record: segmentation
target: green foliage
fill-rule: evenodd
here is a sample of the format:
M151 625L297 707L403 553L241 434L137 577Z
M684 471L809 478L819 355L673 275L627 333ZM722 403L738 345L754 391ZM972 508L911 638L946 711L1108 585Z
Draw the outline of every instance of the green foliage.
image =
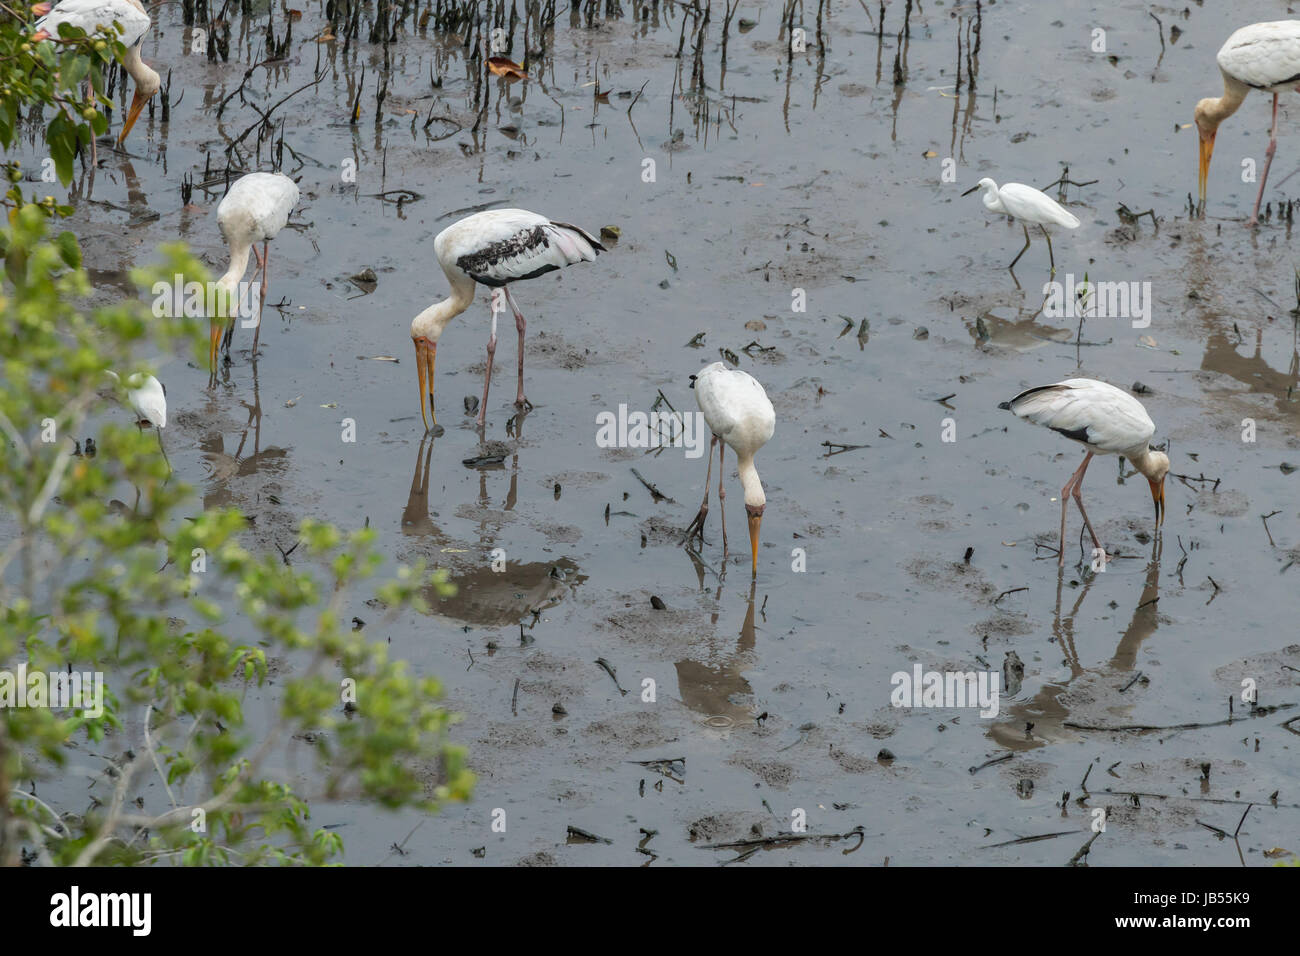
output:
M194 318L154 319L140 300L89 309L81 302L91 289L71 233L50 237L48 211L30 204L16 208L0 237L5 279L0 306L0 670L25 663L29 672L102 671L109 691L102 714L37 707L0 707L0 866L28 851L49 863L326 863L342 850L338 834L312 828L307 800L268 771L301 736L311 740L321 798L373 801L390 808L468 798L473 781L463 750L447 742L454 716L440 706L441 684L416 675L346 623L349 595L381 565L371 530L346 531L304 520L295 564L245 549L248 522L235 510L196 511L192 490L171 473L152 434L141 433L120 410L108 416L121 424L97 424L98 456L76 457L74 441L94 415L115 409L110 367L125 376L142 369L139 353L189 351L201 369L206 363L206 323ZM117 754L95 807L82 816L18 788L20 782L77 774L91 751ZM431 576L417 566L374 589L388 616L369 625L372 633L412 603ZM207 278L202 266L177 244L163 248L160 265L131 274L140 291L173 277ZM275 714L251 731L245 707L249 690L263 685L275 668ZM451 590L443 575L432 576L441 591Z
M0 20L0 146L9 151L21 137L25 121L39 120L46 106L55 110L45 126L44 137L59 180L66 185L72 181L77 147L89 148L92 135L103 135L109 123L102 107L110 105L104 93L104 68L125 55L125 48L118 40L100 35L88 37L80 29L60 24L59 39L32 41L33 24L8 17ZM87 97L84 84L88 81L92 90Z

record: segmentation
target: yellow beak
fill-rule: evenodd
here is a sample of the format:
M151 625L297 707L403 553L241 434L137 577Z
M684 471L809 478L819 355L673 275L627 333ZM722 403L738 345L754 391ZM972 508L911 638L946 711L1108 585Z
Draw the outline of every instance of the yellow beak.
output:
M752 577L756 578L757 568L757 557L762 516L761 512L757 513L749 512L748 519L749 534L751 542L752 560Z
M1158 482L1149 480L1155 510L1156 526L1158 528L1163 524L1165 511L1165 501L1164 480L1163 478Z
M131 105L124 121L122 129L118 139L118 146L121 146L138 118L149 97L143 94L137 86Z
M1206 200L1208 175L1215 142L1216 132L1206 133L1200 130L1199 139L1199 167L1198 186L1200 202L1203 206Z
M215 373L217 366L217 361L219 344L224 328L224 322L221 320L210 320L210 371Z
M432 416L432 427L437 428L436 413L434 406L434 380L437 344L425 338L413 338L416 354L416 361L419 386L422 418L427 432L430 428L429 416ZM426 400L428 411L426 415Z

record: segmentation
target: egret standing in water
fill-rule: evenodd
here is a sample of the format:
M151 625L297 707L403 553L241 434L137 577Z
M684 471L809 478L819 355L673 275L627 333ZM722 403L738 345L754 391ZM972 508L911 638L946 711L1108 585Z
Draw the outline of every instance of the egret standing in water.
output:
M999 187L995 181L986 177L962 195L967 196L980 189L984 190L982 200L985 207L992 212L1008 215L1020 221L1024 230L1026 243L1007 269L1013 270L1015 265L1031 245L1027 227L1028 223L1038 224L1047 241L1051 271L1055 274L1054 255L1046 225L1059 225L1069 229L1076 229L1081 221L1054 200L1038 189L1019 183L1008 183Z
M88 35L94 35L97 31L116 36L112 26L115 21L122 26L120 40L127 49L122 63L123 68L137 82L131 105L126 115L118 141L119 147L123 143L145 105L161 86L159 74L141 60L141 46L145 35L151 27L151 19L139 0L62 0L34 23L38 30L31 36L33 40L58 38L58 27L62 22L81 29Z
M151 425L156 429L160 449L170 469L170 464L163 446L162 431L167 421L166 391L161 382L152 375L137 372L128 376L124 383L128 405L135 415L137 427L142 431L145 425ZM106 373L120 386L124 385L116 372L107 369Z
M1223 79L1224 93L1223 97L1202 99L1196 104L1194 115L1199 137L1199 197L1202 210L1206 201L1208 174L1219 125L1239 108L1251 88L1273 93L1272 122L1264 167L1254 208L1247 226L1256 225L1269 169L1276 149L1278 98L1280 93L1300 88L1300 21L1291 20L1256 23L1236 30L1218 52L1216 59Z
M1163 523L1165 495L1163 485L1170 466L1167 454L1150 448L1149 441L1155 431L1155 426L1142 404L1126 392L1109 384L1091 379L1079 378L1025 390L1001 406L1021 418L1048 427L1087 448L1088 454L1060 492L1062 505L1059 565L1064 566L1064 540L1069 496L1073 496L1096 549L1105 553L1091 525L1081 500L1081 484L1088 465L1095 454L1119 454L1128 459L1148 481L1155 508L1156 528Z
M727 541L723 503L725 498L723 457L726 446L730 446L737 455L739 476L744 492L752 554L752 576L756 577L758 542L766 499L754 461L754 454L769 441L774 432L775 416L773 407L760 383L744 371L727 369L723 362L714 362L692 377L699 407L712 434L703 503L687 531L683 543L696 536L703 544L703 527L707 516L713 446L718 446L720 474L718 490L719 506L723 532L724 562L727 556Z
M519 350L516 408L529 407L523 389L525 320L511 296L508 283L530 279L583 261L592 261L606 248L594 237L581 228L520 209L496 209L475 214L451 224L434 238L434 254L450 285L451 295L425 309L412 320L410 328L416 355L422 417L427 431L438 428L433 406L435 365L438 340L450 321L472 305L476 282L500 289L516 320ZM496 311L493 307L483 394L475 424L483 426L496 344ZM426 400L433 416L432 427L426 414Z
M229 269L217 282L219 306L218 315L210 317L210 367L215 380L218 346L224 325L224 346L228 355L236 318L235 304L243 300L235 291L246 269L250 252L256 258L261 280L257 322L252 355L256 357L260 333L261 318L268 286L269 240L274 239L285 225L299 198L299 189L293 180L281 174L256 172L244 175L233 183L217 209L218 226L230 249L231 263ZM256 242L262 242L262 255L257 255Z

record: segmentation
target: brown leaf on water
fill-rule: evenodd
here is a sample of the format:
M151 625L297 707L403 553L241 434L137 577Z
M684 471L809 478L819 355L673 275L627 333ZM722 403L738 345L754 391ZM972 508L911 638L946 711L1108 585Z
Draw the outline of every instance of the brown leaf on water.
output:
M288 10L289 19L293 21L301 20L302 16L302 10L292 9L292 8Z
M527 78L527 74L523 67L504 57L490 57L487 62L490 71L495 75L514 79Z

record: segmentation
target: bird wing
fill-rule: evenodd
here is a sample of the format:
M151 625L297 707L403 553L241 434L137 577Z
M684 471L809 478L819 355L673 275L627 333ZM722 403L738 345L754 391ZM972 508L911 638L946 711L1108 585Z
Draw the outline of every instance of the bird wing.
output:
M143 10L125 0L62 0L46 15L36 21L36 27L58 37L58 24L65 23L82 29L88 34L93 34L101 25L107 33L115 21L121 24L123 31L120 40L128 47L138 44L152 24L150 18Z
M1019 417L1044 426L1100 451L1115 453L1127 452L1140 446L1144 449L1156 429L1144 406L1129 394L1109 384L1089 379L1071 379L1059 383L1027 389L1008 402L1011 411Z
M133 408L139 416L148 420L156 427L161 428L165 427L167 413L164 387L155 376L136 373L128 379L129 388L128 397Z
M1300 82L1300 21L1287 20L1257 23L1239 29L1232 34L1217 54L1217 62L1224 72L1253 88L1267 90L1277 86L1287 86Z
M284 226L300 195L297 185L283 174L250 173L235 181L219 205L217 212L218 225L226 241L230 242L233 235L243 234L252 242L273 239Z
M743 449L752 454L773 436L775 424L775 411L761 384L746 372L739 370L729 370L719 362L705 368L696 376L695 385L699 407L711 431L738 451Z
M1080 225L1080 220L1053 199L1035 188L1019 183L1006 183L999 188L999 197L1007 211L1015 217L1031 222L1055 224L1073 229Z
M435 251L441 261L452 263L476 281L489 286L502 286L511 281L527 279L583 261L592 261L605 247L594 237L581 228L519 209L503 209L484 212L460 221L439 234L435 241Z

